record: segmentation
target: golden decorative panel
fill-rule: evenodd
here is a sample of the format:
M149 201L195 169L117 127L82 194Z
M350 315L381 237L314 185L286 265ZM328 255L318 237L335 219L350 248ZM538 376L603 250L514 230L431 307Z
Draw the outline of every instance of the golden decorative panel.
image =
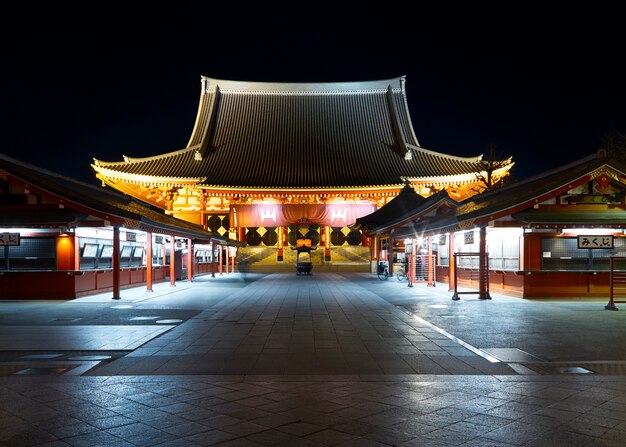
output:
M459 223L459 228L462 229L467 229L472 228L474 227L475 219L471 219L469 220L463 221Z

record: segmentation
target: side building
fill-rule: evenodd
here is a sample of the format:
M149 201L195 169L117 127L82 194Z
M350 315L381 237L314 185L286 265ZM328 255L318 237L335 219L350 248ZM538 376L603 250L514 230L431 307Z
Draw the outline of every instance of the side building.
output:
M613 301L626 302L626 160L623 154L602 149L588 156L504 187L473 196L461 201L454 201L444 191L426 198L408 196L414 204L407 209L393 207L391 202L376 213L358 219L357 224L371 237L385 241L389 249L383 253L392 273L402 268L402 261L408 258L416 266L408 271L418 280L433 286L438 282L447 283L454 299L459 299L462 294L477 294L480 298L489 299L490 291L525 298L612 298L610 308L615 307Z
M150 291L153 283L169 280L172 286L178 280L192 281L195 275L228 272L228 253L243 244L210 232L198 225L166 215L161 209L147 205L117 191L104 189L0 154L0 299L69 299L97 293L112 292L112 298L119 299L121 289L143 285Z
M303 244L321 248L311 252L313 264L327 266L350 265L368 270L378 257L380 249L370 242L361 230L349 227L360 217L367 215L389 202L408 184L425 198L444 189L455 200L465 199L485 187L477 178L483 171L482 156L458 157L422 148L415 135L408 108L404 77L374 81L338 83L266 83L225 80L202 77L200 100L195 124L186 148L143 158L123 157L123 161L94 160L93 169L104 184L164 210L169 214L200 225L213 232L245 243L236 256L256 265L296 264L295 252L287 248ZM493 175L494 180L507 175L513 163L509 158Z

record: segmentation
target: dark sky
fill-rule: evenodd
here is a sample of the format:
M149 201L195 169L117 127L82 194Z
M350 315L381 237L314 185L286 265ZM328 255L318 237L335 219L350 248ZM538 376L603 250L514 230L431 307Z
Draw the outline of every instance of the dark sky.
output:
M502 2L480 10L473 2L463 10L451 3L439 9L424 7L421 2L394 3L382 2L374 6L341 9L337 3L299 2L300 10L264 6L250 7L240 2L175 2L59 2L46 6L27 3L4 12L0 20L2 117L0 152L67 175L97 184L90 165L94 157L106 161L119 161L125 155L139 158L184 148L192 130L199 97L201 75L217 78L250 81L317 82L380 80L405 75L409 109L418 140L424 148L460 156L486 154L491 144L500 156L514 156L514 177L523 178L591 154L603 145L603 138L612 128L626 132L626 77L623 69L624 39L618 11L586 5L584 9L529 8L527 3Z

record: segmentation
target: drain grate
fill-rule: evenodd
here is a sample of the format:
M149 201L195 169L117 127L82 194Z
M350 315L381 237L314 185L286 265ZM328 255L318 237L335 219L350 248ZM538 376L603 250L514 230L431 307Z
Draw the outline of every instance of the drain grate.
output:
M127 355L129 351L70 351L63 353L53 353L37 352L33 353L21 352L0 352L0 377L4 377L14 375L34 375L47 376L70 375L82 375L91 370Z
M15 374L18 371L24 367L24 365L6 365L0 364L0 377L3 377Z
M592 361L586 362L582 362L556 363L524 363L523 366L540 374L550 375L567 374L593 374L611 376L626 376L626 362L620 361Z
M108 355L86 355L82 356L79 356L69 357L68 360L73 361L96 361L107 360L112 359L112 356Z
M516 348L481 348L485 351L494 356L500 360L504 362L513 362L517 363L528 362L544 362L545 360L540 358L520 349Z
M560 367L557 366L553 367L543 367L543 369L553 374L588 374L594 372L585 368L573 366L566 366Z
M42 367L40 368L28 368L19 370L14 373L16 375L60 375L70 370L72 368L64 367Z
M23 356L17 358L17 360L46 360L58 358L63 356L65 354L32 354Z

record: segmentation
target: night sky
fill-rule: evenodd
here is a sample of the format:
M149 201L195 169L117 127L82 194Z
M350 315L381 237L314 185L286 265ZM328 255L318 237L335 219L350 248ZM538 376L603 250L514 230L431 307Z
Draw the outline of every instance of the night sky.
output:
M486 154L492 145L498 155L514 157L513 177L524 178L591 154L603 145L605 135L612 129L626 132L626 76L623 70L624 40L619 12L586 5L584 9L526 9L508 1L482 10L473 4L465 9L449 5L439 11L411 1L413 12L397 3L382 2L374 8L342 9L335 4L299 3L300 10L247 7L244 3L174 2L150 2L98 2L56 2L46 7L25 2L3 13L0 30L2 46L2 129L0 153L98 185L90 165L94 157L106 161L120 161L123 155L140 158L184 148L194 125L200 91L200 76L247 81L290 82L345 82L385 79L405 75L409 109L420 146L460 157Z

